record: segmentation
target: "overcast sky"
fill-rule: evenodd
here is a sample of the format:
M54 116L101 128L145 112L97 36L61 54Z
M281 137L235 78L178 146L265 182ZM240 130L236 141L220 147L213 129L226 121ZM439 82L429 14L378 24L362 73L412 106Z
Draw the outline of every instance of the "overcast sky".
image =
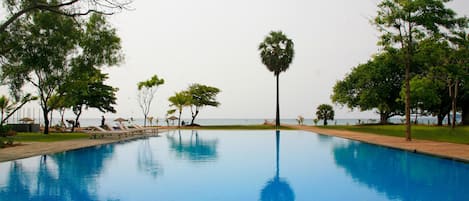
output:
M125 62L118 66L103 69L110 77L107 83L118 88L117 114L105 114L110 117L118 116L140 118L142 115L136 99L136 82L148 79L155 74L165 79L165 84L161 86L152 105L151 116L163 117L169 108L168 97L194 83L206 84L221 89L218 99L221 104L218 108L204 108L199 115L200 118L275 118L275 77L261 62L257 47L271 30L281 30L295 42L295 57L288 70L280 75L280 110L282 118L294 118L298 115L313 119L316 106L323 103L331 104L330 97L333 85L342 78L357 64L366 62L380 48L376 45L379 34L370 21L376 14L378 0L362 0L358 1L342 0L229 0L174 0L170 1L152 0L135 0L132 6L134 11L125 11L110 18L122 40ZM364 113L352 112L347 108L336 107L336 118L364 118L375 117L373 112ZM469 15L469 0L456 0L448 5L460 15ZM99 117L101 113L93 110L84 113L83 117ZM182 116L189 117L190 111L186 109Z

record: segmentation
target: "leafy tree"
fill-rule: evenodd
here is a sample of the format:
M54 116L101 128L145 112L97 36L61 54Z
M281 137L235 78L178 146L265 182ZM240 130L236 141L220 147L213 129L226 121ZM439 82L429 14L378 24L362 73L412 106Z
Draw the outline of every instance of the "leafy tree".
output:
M191 121L191 125L194 125L194 121L197 116L199 113L200 109L206 106L218 107L220 104L216 99L217 94L221 91L218 88L205 85L197 84L191 84L188 89L187 92L191 98L190 99L190 106L192 119Z
M116 112L115 108L112 106L116 104L116 93L118 89L103 83L108 79L108 75L101 72L100 68L103 66L110 66L118 64L122 61L120 39L116 34L116 30L109 25L103 16L96 14L92 14L85 27L80 39L80 45L82 49L82 54L74 58L71 63L72 68L66 79L66 83L59 89L59 93L63 94L75 115L75 123L72 129L72 133L78 125L80 117L84 109L93 108L97 109L102 112Z
M279 97L279 76L281 72L285 72L289 67L293 59L294 55L294 42L290 39L280 31L274 32L273 30L264 40L259 46L258 50L259 49L262 62L266 66L269 71L274 72L274 76L276 76L276 124L276 128L278 129L280 125L280 120Z
M334 120L334 111L332 106L327 104L322 104L318 106L317 109L316 113L317 119L322 120L324 121L324 125L326 126L328 125L327 120Z
M164 84L164 79L160 78L159 79L157 75L153 75L149 80L142 81L137 84L138 88L138 96L137 96L140 108L141 108L144 116L145 121L144 122L144 126L146 126L146 122L154 96L157 91L158 87L163 84Z
M5 21L0 24L0 34L6 30L8 26L23 16L35 11L49 12L69 17L75 17L87 15L92 13L96 13L108 15L111 15L124 9L128 9L128 7L132 1L128 0L123 1L117 0L68 0L70 1L56 0L49 1L43 0L34 0L30 1L14 0L4 0L3 3L6 7L8 11L8 15Z
M3 68L5 77L9 80L10 89L13 93L20 92L23 85L27 82L37 88L45 124L45 135L49 132L49 123L48 114L52 109L48 103L53 94L63 94L67 96L67 101L71 101L74 111L77 115L77 122L83 106L113 111L109 104L115 104L115 89L101 83L108 77L97 68L105 65L110 66L114 65L122 60L120 53L120 39L115 35L115 30L108 25L104 17L96 14L91 15L87 21L78 21L48 12L37 12L25 21L18 21L11 26L14 31L11 35L15 37L13 41L17 43L7 54L8 62Z
M66 126L64 119L65 112L67 108L71 107L70 103L67 101L65 96L56 94L52 96L51 97L49 100L49 104L51 108L51 120L52 118L52 114L53 110L58 110L61 117L60 125L63 127L67 127Z
M416 76L411 79L410 84L410 90L413 97L411 101L411 108L414 108L416 114L415 121L417 124L418 112L419 108L423 114L427 111L429 111L433 108L441 103L440 97L438 93L438 87L435 82L427 77ZM404 99L405 97L405 91L403 87L401 93L401 98Z
M22 97L20 101L16 103L15 102L11 102L9 98L8 97L4 95L0 96L0 113L1 111L0 126L1 126L18 110L24 106L27 103L34 100L37 100L37 97L35 97L30 94L27 94L23 97Z
M464 30L459 31L455 31L454 35L451 39L454 48L450 57L450 71L448 83L452 105L453 115L452 122L452 126L454 129L456 122L457 101L461 101L462 117L462 125L469 125L469 58L469 34ZM465 27L463 28L468 28L469 24L469 20L465 17Z
M8 98L4 95L3 94L0 98L0 108L1 116L0 121L1 119L0 126L2 126L4 122L4 115L8 114L13 108Z
M64 78L70 69L66 64L70 62L69 57L74 52L76 44L80 36L80 32L75 22L71 19L49 13L37 12L27 19L14 24L16 32L11 34L19 45L10 50L8 54L8 63L3 66L4 75L9 82L10 88L13 94L20 94L22 86L26 83L33 85L37 89L40 102L43 113L45 126L44 133L48 135L49 129L49 120L48 115L51 110L48 101L60 85L62 85Z
M405 68L405 104L406 126L406 140L411 140L410 108L411 104L410 95L410 82L411 76L410 74L413 69L414 60L415 44L429 36L436 36L443 35L442 29L452 29L456 26L455 12L445 7L444 3L450 0L383 0L378 6L378 14L374 21L379 31L383 33L381 37L380 44L386 47L391 47L395 45L399 46L403 52L401 61Z
M385 124L390 117L402 114L403 108L402 104L396 101L399 97L403 80L403 71L400 65L396 62L397 56L397 51L392 49L375 56L371 60L352 69L351 73L346 75L344 79L336 83L333 89L333 93L331 97L332 101L341 105L345 105L351 109L358 108L362 111L376 109L380 116L380 120L382 124Z
M116 93L118 89L108 85L104 84L104 81L108 79L108 75L101 73L100 69L90 68L86 70L74 68L67 82L60 90L64 95L69 105L71 105L73 113L75 114L75 122L72 128L72 133L77 125L78 127L79 119L84 109L93 108L97 109L102 112L109 112L116 113L116 109L112 106L116 104Z
M149 116L146 118L146 122L147 120L150 124L150 126L152 126L154 118L153 116Z
M182 115L183 108L190 105L191 103L191 98L190 94L186 91L180 91L182 92L178 92L173 96L169 97L169 99L168 99L171 104L170 106L176 107L176 108L179 112L178 127L180 127L181 113ZM167 114L169 115L175 112L175 110L168 110Z

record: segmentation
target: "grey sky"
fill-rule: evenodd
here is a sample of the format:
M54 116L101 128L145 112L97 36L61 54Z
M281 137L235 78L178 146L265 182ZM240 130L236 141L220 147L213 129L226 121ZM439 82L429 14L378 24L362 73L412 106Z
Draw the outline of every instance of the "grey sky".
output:
M198 0L148 1L136 0L132 5L135 11L126 11L111 17L112 24L118 29L126 59L121 66L104 69L110 76L108 83L119 88L117 114L106 116L142 117L136 98L136 83L149 78L155 74L165 79L166 83L162 85L157 93L150 115L162 117L169 108L168 97L194 83L199 83L219 87L222 91L218 98L222 105L217 108L204 108L200 114L200 118L275 118L275 80L273 74L261 63L257 46L271 30L281 30L295 42L295 57L288 71L280 75L280 91L281 117L286 118L295 118L298 114L312 119L316 107L323 103L329 103L333 85L355 66L368 60L379 48L376 44L378 36L374 26L368 22L376 15L377 0L352 1L348 0L292 0L288 1L276 0ZM370 117L373 113L350 112L347 108L336 107L336 118ZM448 5L461 15L469 15L469 0L456 0ZM84 113L82 117L100 117L100 112L92 110ZM182 116L189 117L189 112L187 108Z

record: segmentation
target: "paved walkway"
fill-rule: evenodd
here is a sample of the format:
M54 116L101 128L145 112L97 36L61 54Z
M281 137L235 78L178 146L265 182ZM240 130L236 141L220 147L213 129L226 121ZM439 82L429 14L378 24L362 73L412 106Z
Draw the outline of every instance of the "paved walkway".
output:
M449 143L445 142L439 142L424 140L420 140L414 139L410 142L400 137L387 136L372 134L349 131L328 129L321 128L310 126L292 126L291 127L296 129L303 130L326 135L342 137L343 138L355 140L384 146L394 148L410 151L423 153L440 157L442 157L469 163L469 145Z
M148 135L137 135L119 139L115 138L89 139L69 140L65 141L51 142L24 142L18 146L0 149L0 162L13 160L25 158L35 156L56 153L71 150L94 146L99 145L112 143L129 140L131 139L144 137L154 135L150 134Z

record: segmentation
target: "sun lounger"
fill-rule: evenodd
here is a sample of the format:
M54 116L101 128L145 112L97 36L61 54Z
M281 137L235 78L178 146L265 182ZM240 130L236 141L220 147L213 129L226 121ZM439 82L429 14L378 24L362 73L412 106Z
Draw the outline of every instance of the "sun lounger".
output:
M106 130L100 127L96 126L89 126L88 128L90 136L90 138L95 139L99 136L99 137L103 138L106 136L116 136L119 138L120 138L124 135L125 136L130 133L126 131L108 130Z

